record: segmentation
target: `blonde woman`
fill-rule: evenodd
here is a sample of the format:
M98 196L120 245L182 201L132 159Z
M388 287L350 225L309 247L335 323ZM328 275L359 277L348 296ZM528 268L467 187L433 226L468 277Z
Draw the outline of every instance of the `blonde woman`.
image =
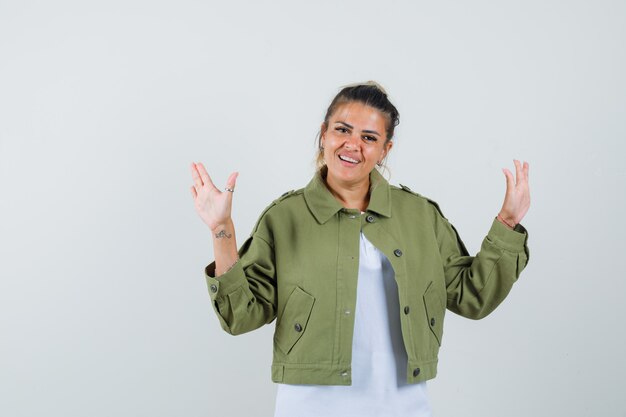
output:
M479 319L489 314L503 301L528 262L527 231L520 223L529 208L528 165L515 160L516 178L505 168L506 186L505 198L476 256L470 256L457 232L433 201L403 186L390 185L379 172L392 148L394 131L400 116L382 87L373 81L344 87L333 99L322 122L318 140L318 169L307 185L277 198L264 210L246 241L238 249L231 209L238 173L231 174L224 189L216 188L202 163L192 163L191 170L194 183L191 190L196 210L212 232L215 261L206 266L205 273L212 305L223 330L234 335L245 333L276 320L273 342L272 381L278 383L275 417L340 416L431 416L426 381L435 377L446 309L468 318Z

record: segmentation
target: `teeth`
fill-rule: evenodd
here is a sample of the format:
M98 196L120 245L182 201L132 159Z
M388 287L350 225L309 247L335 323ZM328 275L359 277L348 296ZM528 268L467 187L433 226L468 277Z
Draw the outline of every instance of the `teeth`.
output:
M360 162L356 160L342 155L339 155L339 158L345 161L347 161L352 163L356 163Z

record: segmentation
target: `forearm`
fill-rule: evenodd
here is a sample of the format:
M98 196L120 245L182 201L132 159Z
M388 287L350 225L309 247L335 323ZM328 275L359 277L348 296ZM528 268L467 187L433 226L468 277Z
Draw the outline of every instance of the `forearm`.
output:
M496 308L504 299L528 262L528 255L526 242L527 232L519 223L513 231L499 220L494 220L489 232L483 241L479 252L475 257L459 252L450 244L446 250L448 262L445 266L446 284L448 295L447 308L467 318L479 319L484 317Z
M276 316L276 275L274 265L274 258L273 247L269 242L258 235L250 235L238 251L234 252L235 245L234 240L235 233L231 223L213 231L216 260L205 266L205 274L210 295L221 325L224 330L233 335L245 333L272 321ZM222 258L219 250L225 251ZM229 243L234 246L228 251Z
M215 267L215 276L218 277L228 270L237 262L238 258L235 229L232 219L229 219L226 223L219 225L212 230L213 247L214 251Z

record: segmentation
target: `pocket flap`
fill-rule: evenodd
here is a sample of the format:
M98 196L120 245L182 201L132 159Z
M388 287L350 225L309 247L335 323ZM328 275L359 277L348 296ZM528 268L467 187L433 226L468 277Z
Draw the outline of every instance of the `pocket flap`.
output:
M441 346L443 331L443 322L445 310L441 303L439 297L434 289L435 287L431 281L423 296L426 313L427 326L428 326L435 337L439 346Z
M275 342L284 353L288 354L299 339L304 333L306 329L313 306L315 298L297 286L290 295L287 301L283 312L280 319L277 323L275 333Z

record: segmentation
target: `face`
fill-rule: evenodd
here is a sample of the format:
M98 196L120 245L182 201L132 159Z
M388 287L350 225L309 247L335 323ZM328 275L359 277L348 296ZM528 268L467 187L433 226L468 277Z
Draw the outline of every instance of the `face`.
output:
M369 181L369 175L377 162L382 161L392 147L392 140L386 143L385 116L376 109L358 102L350 102L340 106L330 118L328 126L321 138L321 143L324 148L324 160L328 168L327 180L337 184L349 185Z

